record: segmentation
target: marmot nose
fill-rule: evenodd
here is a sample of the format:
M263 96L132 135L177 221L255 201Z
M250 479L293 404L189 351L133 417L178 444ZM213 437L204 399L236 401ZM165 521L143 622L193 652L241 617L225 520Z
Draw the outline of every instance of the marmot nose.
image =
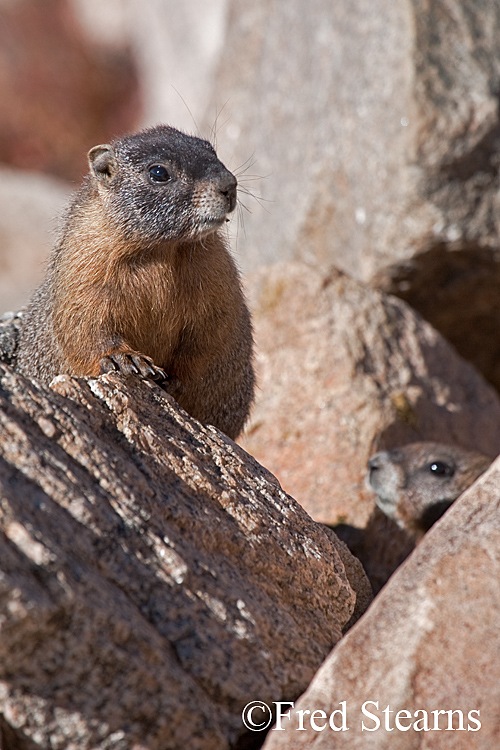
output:
M380 459L378 454L376 454L370 458L367 463L367 467L371 471L369 472L377 470L381 467Z
M226 178L222 178L219 187L220 192L227 198L229 206L228 208L228 212L232 212L236 206L237 190L237 181L235 177L229 172Z

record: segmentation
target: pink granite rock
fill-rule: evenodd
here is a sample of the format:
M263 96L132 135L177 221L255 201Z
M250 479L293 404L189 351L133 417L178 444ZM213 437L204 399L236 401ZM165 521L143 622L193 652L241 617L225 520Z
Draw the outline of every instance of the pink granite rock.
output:
M315 677L309 688L295 705L295 711L323 711L328 718L333 710L345 708L347 731L332 731L321 713L316 714L318 731L310 724L311 714L306 714L305 731L297 731L298 713L292 713L292 719L283 721L284 731L271 730L265 750L316 748L396 750L491 750L500 744L498 709L500 701L499 665L500 661L500 511L499 502L500 464L498 460L454 505L430 531L376 599L367 613L333 651ZM335 716L337 726L341 726L340 713Z
M344 523L364 528L375 506L373 493L365 487L366 462L375 451L419 440L432 440L458 445L493 457L500 452L500 402L493 388L427 323L401 300L379 293L335 270L326 275L301 263L284 263L258 270L248 282L256 335L259 388L256 404L242 445L280 478L283 487L295 497L315 519L332 524Z

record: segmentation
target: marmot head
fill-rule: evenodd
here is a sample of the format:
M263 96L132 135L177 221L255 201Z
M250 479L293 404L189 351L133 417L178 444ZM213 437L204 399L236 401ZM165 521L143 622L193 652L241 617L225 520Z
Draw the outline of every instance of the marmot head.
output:
M376 502L381 510L418 540L444 513L457 497L464 492L491 463L491 459L479 453L452 446L431 442L419 442L406 445L401 448L380 452L371 457L368 462L367 485L377 493Z
M117 140L109 144L96 146L89 151L90 181L96 184L101 203L108 216L122 227L127 238L154 242L192 240L215 231L225 222L228 214L235 209L237 180L218 159L212 146L208 141L188 135L168 126L160 125Z

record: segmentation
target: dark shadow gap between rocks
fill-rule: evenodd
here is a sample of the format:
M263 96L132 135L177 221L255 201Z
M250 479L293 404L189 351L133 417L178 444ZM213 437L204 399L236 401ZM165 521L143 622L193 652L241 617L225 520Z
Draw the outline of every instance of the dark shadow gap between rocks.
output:
M460 355L472 363L495 388L500 392L500 250L492 247L483 247L473 242L465 244L461 243L440 243L417 255L410 261L384 269L374 277L374 285L387 293L393 294L406 302L418 312L454 346Z

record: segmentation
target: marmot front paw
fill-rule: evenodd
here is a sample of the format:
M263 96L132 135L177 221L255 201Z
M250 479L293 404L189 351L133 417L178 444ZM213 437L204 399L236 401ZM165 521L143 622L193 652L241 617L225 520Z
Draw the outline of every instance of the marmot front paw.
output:
M118 371L124 374L129 374L138 375L143 378L147 379L151 379L160 384L167 382L169 378L168 374L161 368L156 366L151 358L143 354L131 350L124 352L115 352L103 357L100 361L100 370L101 374Z

